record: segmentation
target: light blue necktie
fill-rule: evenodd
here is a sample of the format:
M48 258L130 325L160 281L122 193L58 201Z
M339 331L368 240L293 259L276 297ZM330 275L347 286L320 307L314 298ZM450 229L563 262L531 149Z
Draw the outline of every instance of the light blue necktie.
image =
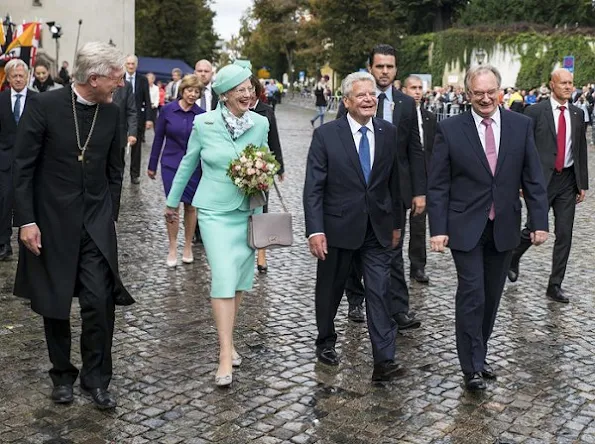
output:
M18 124L21 116L21 100L22 94L16 94L16 99L13 112L16 124Z
M362 136L359 145L359 157L362 170L366 184L368 184L371 167L370 147L369 142L367 135L368 127L362 126L359 130L362 134Z

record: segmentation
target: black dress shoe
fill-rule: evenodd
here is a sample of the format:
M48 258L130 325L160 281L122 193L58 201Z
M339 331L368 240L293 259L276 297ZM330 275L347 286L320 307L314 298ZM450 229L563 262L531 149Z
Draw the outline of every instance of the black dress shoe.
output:
M398 325L399 330L416 329L421 326L421 321L417 320L406 313L399 313L393 316Z
M319 361L327 365L336 366L339 364L339 358L333 346L328 348L320 349L317 348L316 353L316 357L317 355Z
M515 258L514 256L512 260L507 274L510 282L515 282L518 280L519 272L519 266L520 258Z
M58 385L53 388L52 392L50 397L53 402L57 404L67 404L73 402L73 389L72 385Z
M497 375L493 369L490 365L484 362L484 367L481 373L483 377L483 378L493 380L497 379Z
M114 409L117 405L116 401L112 394L108 390L101 388L96 388L88 389L81 386L81 390L85 395L90 396L94 403L96 407L100 410Z
M348 318L349 320L354 322L361 323L365 322L365 318L362 306L360 305L350 305L349 308L348 314Z
M393 361L387 361L379 364L375 364L372 376L372 381L377 382L388 381L396 377L403 376L405 373L404 369Z
M546 291L546 295L551 299L557 302L564 303L569 303L569 299L565 294L564 290L558 285L549 285Z
M10 244L3 244L5 245L0 245L0 261L7 260L12 256L13 252Z
M411 272L410 277L419 283L423 283L425 284L429 283L429 278L422 269L418 269Z
M140 179L137 177L132 177L131 179L131 183L136 185L140 184Z
M468 374L464 376L465 384L465 388L470 391L481 391L486 389L487 387L481 373L471 373L473 374Z

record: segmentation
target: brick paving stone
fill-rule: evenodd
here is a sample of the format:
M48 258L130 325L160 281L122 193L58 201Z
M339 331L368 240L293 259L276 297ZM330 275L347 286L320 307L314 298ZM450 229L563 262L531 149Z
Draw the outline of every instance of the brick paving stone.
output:
M234 385L228 390L219 390L213 385L217 361L217 336L208 298L210 274L203 247L194 245L195 263L170 269L165 266L167 239L163 217L164 197L161 183L144 177L140 187L131 185L126 172L118 228L122 277L139 303L117 311L114 339L114 376L111 387L120 404L115 413L99 413L75 387L75 402L69 406L54 406L48 398L51 388L42 322L24 301L11 296L16 260L0 263L0 387L0 443L37 444L253 443L352 444L434 443L438 444L553 443L595 443L595 312L594 308L595 256L590 242L595 235L595 199L589 198L577 208L574 239L564 286L572 301L567 306L549 302L544 294L551 262L552 238L543 247L530 249L522 260L519 282L506 285L487 358L499 375L484 394L474 396L463 391L454 338L454 314L455 270L450 255L428 254L429 286L410 283L411 305L423 321L422 328L398 335L397 358L407 370L406 377L378 387L371 384L371 350L365 325L348 324L344 300L337 315L339 368L328 368L316 362L313 343L316 335L314 308L315 261L309 254L303 234L302 191L306 156L311 136L310 111L283 104L276 108L288 177L280 186L294 219L295 246L268 252L269 273L256 276L254 291L246 295L237 323L236 344L245 361L234 373ZM73 305L73 338L81 332L77 301ZM271 195L271 211L281 211L277 197ZM80 366L79 347L73 344L73 361ZM595 172L595 156L591 145L589 163ZM145 144L143 163L150 148Z

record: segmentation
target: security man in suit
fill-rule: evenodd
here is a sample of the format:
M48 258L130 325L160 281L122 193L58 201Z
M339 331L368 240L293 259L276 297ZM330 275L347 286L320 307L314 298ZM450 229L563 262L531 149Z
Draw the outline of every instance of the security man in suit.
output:
M573 74L564 69L557 69L551 75L550 87L551 95L549 99L527 108L525 114L534 120L534 135L547 185L549 205L554 210L555 226L555 238L552 268L546 292L547 297L557 302L568 303L569 299L561 286L565 273L570 252L576 204L583 202L588 187L587 152L586 134L583 129L584 121L583 111L569 102L574 89ZM514 252L508 276L510 281L517 281L519 274L519 263L523 254L531 245L529 221L521 233L521 242Z
M136 100L131 83L127 81L124 81L124 86L117 88L113 95L113 102L119 106L120 110L119 118L120 122L120 142L122 145L122 154L123 164L125 161L125 151L127 143L131 146L135 145L137 140L136 136L138 128L137 121Z
M426 176L424 154L420 140L417 122L415 101L395 88L393 84L397 71L396 51L391 45L379 44L372 49L369 59L369 70L376 80L377 109L376 117L386 120L397 127L397 147L399 160L402 200L404 207L402 214L405 219L406 210L410 208L416 216L425 210ZM400 330L420 327L421 323L409 309L409 292L404 272L403 253L403 235L399 245L395 250L391 268L391 292L393 303L393 314ZM364 292L361 280L362 272L356 261L346 285L346 292L349 303L349 319L356 322L364 322L362 307ZM344 116L346 111L342 102L337 113L337 118ZM404 228L405 220L403 219L401 226Z
M425 109L421 104L421 100L423 96L423 83L420 77L412 75L405 79L404 84L403 92L414 99L416 103L417 121L419 129L420 139L425 154L426 168L427 171L432 153L437 121L435 114ZM426 261L427 257L426 252L426 210L418 215L410 214L409 218L410 232L409 246L410 272L410 276L418 282L426 284L429 283L429 279L425 272Z

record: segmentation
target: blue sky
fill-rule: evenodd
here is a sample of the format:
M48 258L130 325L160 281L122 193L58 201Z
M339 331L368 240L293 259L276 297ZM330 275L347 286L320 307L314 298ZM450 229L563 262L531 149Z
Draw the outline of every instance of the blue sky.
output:
M238 34L240 27L240 18L244 13L252 4L252 0L214 0L212 6L213 9L216 13L214 24L215 31L219 34L222 39L227 40L234 34Z

